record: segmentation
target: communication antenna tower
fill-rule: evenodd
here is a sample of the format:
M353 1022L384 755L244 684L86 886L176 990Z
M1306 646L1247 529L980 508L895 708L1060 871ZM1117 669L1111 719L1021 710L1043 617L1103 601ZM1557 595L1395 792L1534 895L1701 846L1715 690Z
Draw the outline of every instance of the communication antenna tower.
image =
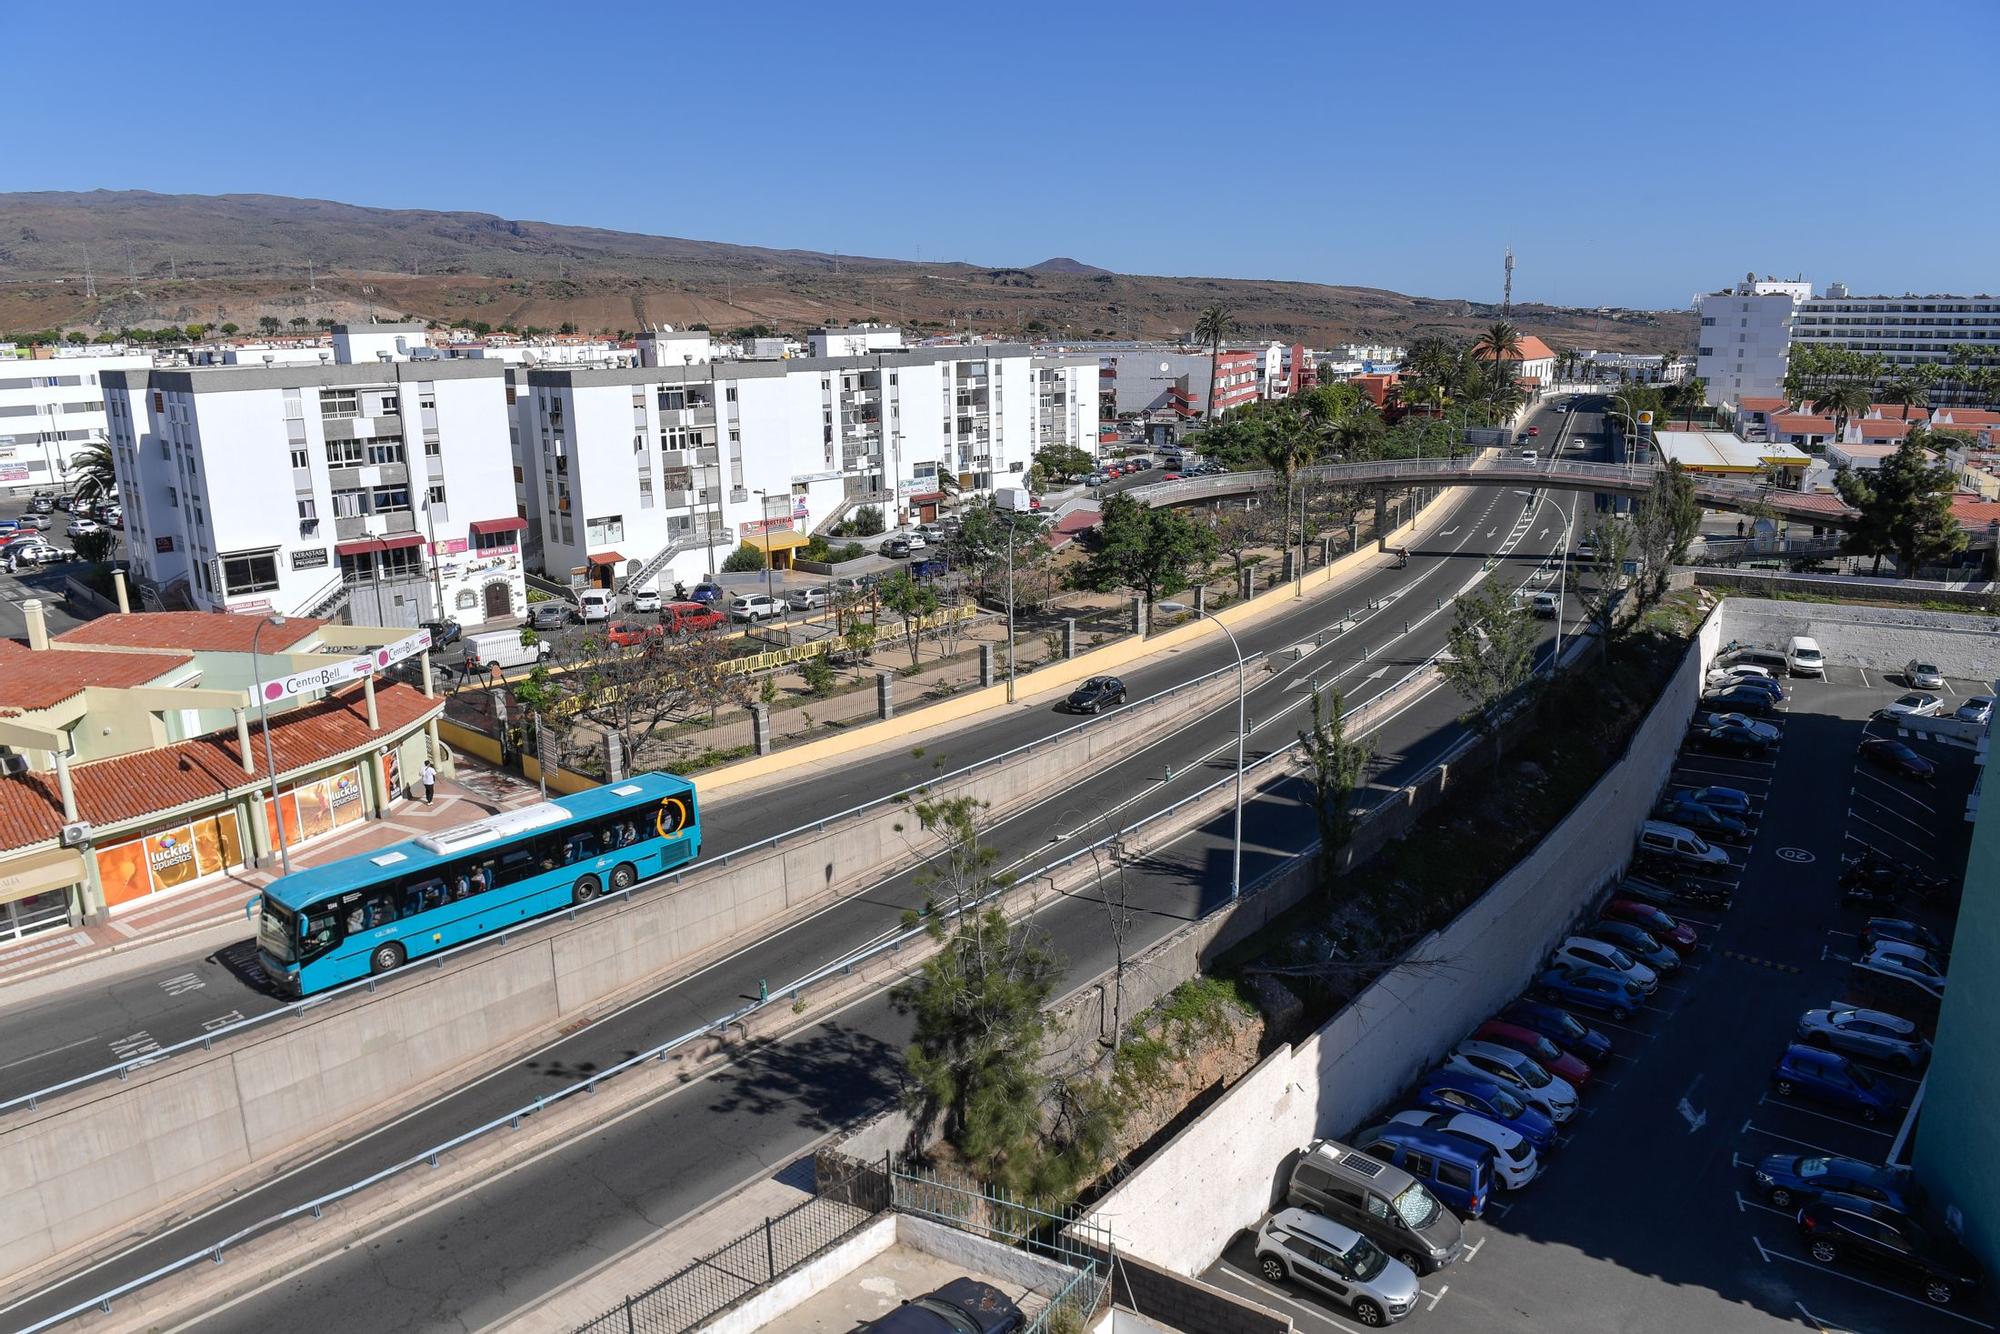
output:
M1503 316L1511 316L1511 286L1515 263L1511 245L1505 249L1504 265Z

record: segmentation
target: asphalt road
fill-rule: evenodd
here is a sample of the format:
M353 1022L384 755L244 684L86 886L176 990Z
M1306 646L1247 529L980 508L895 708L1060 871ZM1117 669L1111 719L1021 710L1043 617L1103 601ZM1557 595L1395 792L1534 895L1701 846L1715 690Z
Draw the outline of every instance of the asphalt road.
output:
M1749 840L1734 847L1736 902L1728 912L1676 911L1702 934L1697 954L1629 1024L1582 1016L1613 1039L1616 1049L1540 1179L1500 1199L1467 1233L1476 1250L1457 1266L1426 1278L1417 1318L1427 1327L1482 1334L1492 1331L1712 1330L1764 1334L1800 1326L1865 1334L1991 1329L1991 1312L1972 1307L1938 1311L1892 1276L1815 1265L1797 1240L1794 1211L1771 1208L1749 1178L1757 1160L1771 1153L1824 1153L1882 1161L1897 1129L1893 1121L1871 1126L1833 1108L1777 1097L1768 1075L1804 1010L1849 997L1848 967L1863 916L1838 906L1839 857L1865 841L1941 872L1962 876L1969 830L1958 814L1973 773L1969 752L1913 741L1943 767L1936 787L1929 790L1857 765L1856 749L1871 713L1896 692L1875 672L1835 668L1829 681L1792 681L1782 744L1772 762L1684 754L1676 766L1673 785L1727 784L1749 792L1759 816ZM1294 1287L1273 1287L1256 1274L1247 1236L1241 1236L1209 1274L1212 1282L1285 1311L1309 1334L1356 1328L1344 1311ZM1911 914L1949 939L1949 913L1919 909ZM1905 1073L1881 1070L1884 1080L1907 1096L1915 1084Z
M905 1026L874 997L759 1055L662 1098L615 1124L366 1246L356 1248L211 1322L214 1328L267 1324L281 1305L285 1324L305 1328L432 1329L456 1319L473 1328L569 1278L760 1169L786 1160L831 1128L864 1119L892 1097ZM790 978L892 929L923 892L910 874L890 879L800 926L756 942L725 963L547 1047L530 1058L287 1174L205 1216L144 1240L5 1316L12 1322L55 1310L298 1201L312 1198L529 1100L539 1091L609 1064L739 1005L760 979ZM1260 681L1251 699L1251 758L1294 737L1312 676L1343 687L1356 704L1377 693L1443 643L1450 599L1502 542L1518 542L1494 577L1522 583L1562 541L1573 496L1528 497L1509 487L1475 492L1443 517L1405 571L1383 571L1333 603L1310 604L1245 636L1246 648L1290 646L1327 625L1343 606L1391 598L1383 614L1332 640L1307 661ZM1227 774L1234 712L1220 709L990 831L1005 860L1051 861L1090 836L1051 839L1117 807L1127 820ZM1229 818L1226 814L1127 875L1137 949L1208 910L1228 891ZM837 785L811 781L743 803L718 802L704 812L711 856L923 776L899 754L843 770ZM1418 772L1457 738L1458 700L1440 691L1401 712L1378 736L1378 782L1389 787ZM1245 810L1244 878L1254 878L1303 845L1314 825L1283 785ZM1068 952L1071 977L1094 976L1111 962L1102 904L1079 896L1045 906L1041 922ZM1067 716L1039 713L1008 716L928 749L954 766L1072 724ZM1131 673L1135 698L1224 663L1220 635L1214 645Z

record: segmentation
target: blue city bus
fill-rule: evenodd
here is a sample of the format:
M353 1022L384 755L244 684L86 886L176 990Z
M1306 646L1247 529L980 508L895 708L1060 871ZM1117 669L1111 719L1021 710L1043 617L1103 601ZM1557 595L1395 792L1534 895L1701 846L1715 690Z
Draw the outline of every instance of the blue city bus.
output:
M680 777L650 772L622 782L502 813L277 878L263 893L257 939L259 961L278 991L298 997L399 967L408 960L516 926L527 919L627 889L638 881L692 862L698 856L700 835L694 786Z

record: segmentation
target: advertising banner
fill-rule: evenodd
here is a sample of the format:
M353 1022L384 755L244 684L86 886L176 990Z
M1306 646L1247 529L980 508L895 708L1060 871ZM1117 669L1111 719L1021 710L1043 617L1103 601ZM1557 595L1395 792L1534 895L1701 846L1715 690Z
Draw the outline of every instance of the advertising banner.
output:
M183 887L243 863L242 840L234 810L157 830L97 849L94 854L107 905L116 906L161 890Z
M329 659L327 664L255 684L254 690L264 702L269 703L345 684L428 650L432 638L428 630L419 630L411 635L362 655L339 659Z

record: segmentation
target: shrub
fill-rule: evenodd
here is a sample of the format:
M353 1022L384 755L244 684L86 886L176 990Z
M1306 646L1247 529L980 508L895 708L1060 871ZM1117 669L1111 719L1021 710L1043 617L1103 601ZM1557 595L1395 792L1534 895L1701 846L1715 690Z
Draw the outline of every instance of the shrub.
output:
M836 677L835 669L824 655L810 658L801 663L800 674L808 691L816 697L824 697L832 691Z
M722 564L722 572L731 573L741 573L758 571L764 568L765 556L757 547L745 542L727 557Z
M877 506L863 506L856 511L851 523L852 531L859 536L873 536L882 533L886 526L882 509Z

